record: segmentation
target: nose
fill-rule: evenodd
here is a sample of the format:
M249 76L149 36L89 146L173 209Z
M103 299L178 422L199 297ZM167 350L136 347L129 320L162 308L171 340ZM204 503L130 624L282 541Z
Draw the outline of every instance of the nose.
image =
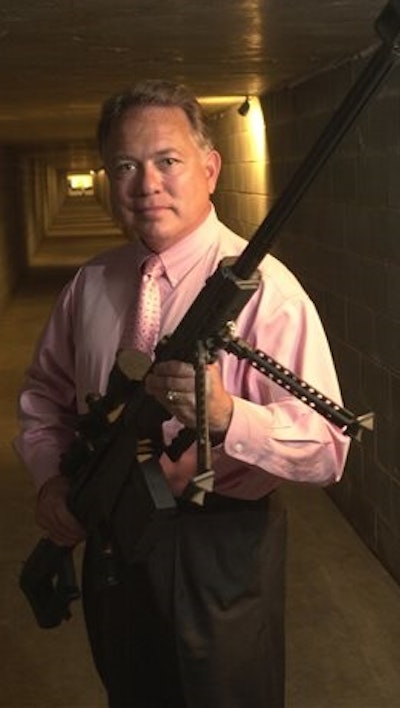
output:
M162 178L160 172L155 164L151 162L140 165L141 167L138 177L137 184L137 191L139 195L144 196L159 192L161 188Z

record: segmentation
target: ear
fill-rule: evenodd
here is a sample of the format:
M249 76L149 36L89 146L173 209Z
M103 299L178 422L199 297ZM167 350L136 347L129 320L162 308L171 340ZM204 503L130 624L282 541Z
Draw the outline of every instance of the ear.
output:
M221 168L221 157L218 151L213 149L207 153L205 161L205 165L210 195L214 193L220 172Z

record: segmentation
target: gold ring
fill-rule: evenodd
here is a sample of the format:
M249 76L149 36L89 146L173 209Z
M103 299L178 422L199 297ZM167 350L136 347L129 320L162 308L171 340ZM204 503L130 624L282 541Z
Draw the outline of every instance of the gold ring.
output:
M173 403L177 402L177 401L179 398L179 393L175 391L171 390L168 390L166 394L166 398L168 402Z

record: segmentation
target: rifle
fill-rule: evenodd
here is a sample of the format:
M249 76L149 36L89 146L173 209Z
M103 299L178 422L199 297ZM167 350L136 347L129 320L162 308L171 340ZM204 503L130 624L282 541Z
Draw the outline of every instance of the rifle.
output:
M78 418L76 440L61 461L61 470L70 479L69 508L90 533L97 535L108 570L106 576L110 584L116 581L114 552L129 564L147 554L164 524L176 510L176 503L164 479L158 459L164 449L161 437L161 424L169 415L165 409L144 392L143 380L125 371L124 362L116 360L105 396L88 396L88 413ZM237 356L248 358L261 372L309 405L352 438L359 439L362 430L372 428L372 414L357 416L330 400L263 352L252 352L247 344L232 336L230 325L238 316L258 286L257 266L270 250L278 232L339 142L392 68L399 56L400 0L390 0L376 20L375 28L381 40L380 45L281 195L275 203L247 246L237 259L224 259L207 282L172 335L158 344L155 354L155 362L177 359L195 363L201 374L200 351L205 349L211 359L220 347ZM203 432L184 430L167 450L172 460L177 458L196 438L203 438ZM40 587L30 583L31 575L25 566L23 589L29 601L40 592ZM151 367L146 364L141 368L144 378ZM49 563L48 576L52 578L53 569ZM201 489L202 480L194 479L195 492L198 480ZM66 614L60 613L60 623Z

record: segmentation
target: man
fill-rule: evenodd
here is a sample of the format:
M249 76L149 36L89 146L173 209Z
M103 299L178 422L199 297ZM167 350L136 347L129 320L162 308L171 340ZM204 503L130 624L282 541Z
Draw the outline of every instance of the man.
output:
M283 479L328 484L341 478L348 446L345 436L315 412L237 358L220 352L217 361L207 367L207 396L215 487L201 507L181 497L196 472L196 451L193 445L174 463L164 451L160 457L161 469L178 503L178 511L143 561L122 566L117 586L100 587L95 542L87 538L83 585L85 615L95 663L106 688L110 707L135 706L150 708L279 708L284 703L284 637L283 633L285 517L276 491ZM83 267L63 290L38 346L20 402L22 431L15 445L31 471L38 488L37 521L57 544L74 546L85 538L85 531L66 507L67 481L58 472L59 457L71 444L75 414L84 411L87 392L105 392L117 351L128 342L129 323L137 306L144 260L156 255L161 266L157 282L161 310L158 338L173 332L207 279L225 256L237 256L247 244L218 221L210 199L218 180L221 158L214 148L196 100L183 87L161 81L147 81L105 102L98 129L100 150L110 182L113 210L132 243L98 257ZM260 265L261 284L237 319L237 333L254 347L265 351L336 401L341 398L327 341L313 305L292 274L269 254ZM171 415L162 425L166 446L182 428L195 426L194 370L190 363L169 361L156 364L145 380L146 391Z

